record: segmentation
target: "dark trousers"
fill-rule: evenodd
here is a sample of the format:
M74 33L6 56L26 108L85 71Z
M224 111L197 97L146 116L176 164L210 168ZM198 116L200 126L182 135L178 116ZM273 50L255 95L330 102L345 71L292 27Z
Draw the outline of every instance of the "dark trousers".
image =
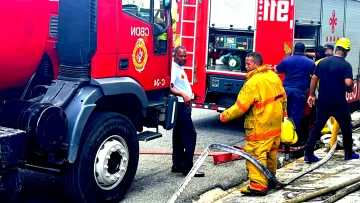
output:
M173 161L173 165L178 166L183 166L185 170L189 170L192 168L197 136L194 125L191 118L191 110L192 110L190 106L186 106L184 102L178 102L178 109L177 116L176 125L173 130L173 156L172 154Z
M352 128L351 117L348 104L346 101L338 102L328 102L330 101L324 102L318 101L316 104L316 120L308 138L305 154L307 156L313 156L314 149L316 142L321 136L321 132L330 116L333 116L339 124L343 135L343 142L345 150L345 155L351 158L352 152Z
M193 165L193 160L196 143L197 135L191 117L191 113L192 109L190 106L186 106L184 102L178 102L178 108L176 125L173 130L173 137L172 141L173 145L173 153L172 157L173 161L173 165L178 166L183 166L185 170L190 170Z
M292 88L287 87L283 88L285 89L287 96L287 111L288 115L294 122L296 129L296 130L298 133L300 129L300 125L301 119L302 119L304 114L304 110L306 103L305 95L305 91L297 88Z

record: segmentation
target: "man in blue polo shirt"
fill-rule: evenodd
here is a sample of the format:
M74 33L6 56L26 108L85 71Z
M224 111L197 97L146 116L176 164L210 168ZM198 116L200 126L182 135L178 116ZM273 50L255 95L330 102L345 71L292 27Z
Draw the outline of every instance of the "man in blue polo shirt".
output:
M306 100L305 98L306 94L306 90L308 89L310 81L310 74L312 74L315 68L315 63L310 59L305 56L305 46L302 42L298 42L295 46L294 51L294 55L284 58L277 66L277 72L281 73L285 73L284 84L283 83L287 96L287 108L288 116L293 119L299 139L298 143L306 141L306 138L299 133L301 118L302 120L304 109L306 104Z

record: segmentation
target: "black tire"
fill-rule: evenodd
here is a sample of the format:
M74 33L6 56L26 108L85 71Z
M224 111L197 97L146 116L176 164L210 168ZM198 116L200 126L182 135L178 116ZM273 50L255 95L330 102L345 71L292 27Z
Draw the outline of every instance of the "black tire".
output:
M71 201L80 202L106 202L104 201L118 202L122 199L131 185L135 176L137 170L139 157L139 144L135 128L129 119L122 115L110 112L97 112L91 116L85 128L79 145L78 154L75 163L73 164L66 165L63 174L62 180L64 189ZM128 154L123 156L121 150L114 152L107 151L116 157L109 159L109 161L114 160L120 163L126 162L123 157L128 157L127 169L118 185L111 189L107 190L100 188L94 174L98 165L104 161L97 153L107 148L113 144L114 140L105 142L108 144L103 144L107 139L113 135L117 135L114 143L118 142L120 136L126 143ZM106 174L113 173L109 168ZM117 169L122 165L115 164ZM98 162L94 165L95 157ZM113 165L106 165L112 168ZM101 150L99 150L100 146L103 146ZM120 173L122 170L116 170ZM119 156L122 156L119 161ZM118 175L116 172L114 175Z
M0 202L11 202L15 201L19 194L22 188L21 181L18 169L13 169L15 170L11 170L5 173L0 174Z

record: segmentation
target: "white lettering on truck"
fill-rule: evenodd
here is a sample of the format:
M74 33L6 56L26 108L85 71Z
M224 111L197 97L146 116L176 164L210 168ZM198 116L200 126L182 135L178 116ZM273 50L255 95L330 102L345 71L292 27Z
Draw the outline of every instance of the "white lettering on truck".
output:
M131 27L131 36L138 36L145 37L149 36L149 28L143 27Z
M277 2L273 0L264 0L264 5L263 20L266 21L271 21L286 22L288 21L289 5L289 1L279 1ZM261 0L260 1L259 3L262 4L263 1ZM276 20L275 18L276 16Z
M357 99L358 88L357 85L357 80L354 84L353 88L353 92L349 93L346 92L346 99L347 101L351 101L351 102Z

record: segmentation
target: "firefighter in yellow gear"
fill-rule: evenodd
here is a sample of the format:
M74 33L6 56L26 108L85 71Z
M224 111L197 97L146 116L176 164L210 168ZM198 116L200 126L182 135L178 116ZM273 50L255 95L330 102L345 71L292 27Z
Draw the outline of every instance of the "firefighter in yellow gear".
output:
M252 52L247 55L246 60L246 68L248 72L246 76L247 79L237 97L236 103L228 109L221 113L220 118L221 122L227 122L236 119L245 114L245 121L244 125L246 137L245 151L262 163L266 167L275 175L277 167L277 151L280 144L280 137L283 117L287 116L286 107L287 103L285 91L283 87L282 82L277 74L270 70L268 66L262 64L262 56L257 52ZM246 163L249 174L250 184L241 188L240 191L245 194L252 195L266 195L268 190L268 181L265 175L254 165L248 161Z

